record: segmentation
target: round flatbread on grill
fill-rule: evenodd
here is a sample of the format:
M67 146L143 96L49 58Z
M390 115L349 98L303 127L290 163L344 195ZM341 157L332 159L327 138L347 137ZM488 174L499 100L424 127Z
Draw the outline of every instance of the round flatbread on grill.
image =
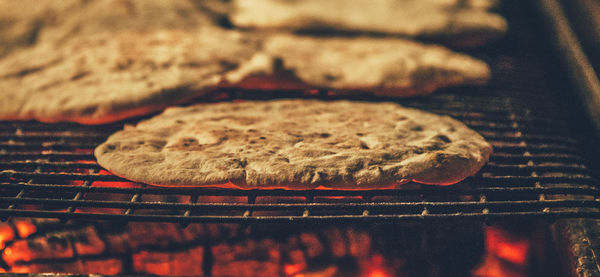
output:
M369 103L345 101L291 100L274 100L208 104L203 104L182 108L170 108L159 115L111 135L106 141L95 149L95 155L99 164L116 175L138 182L166 186L223 186L247 189L266 188L312 189L319 187L346 189L368 189L386 187L411 181L420 183L446 185L455 183L477 172L489 158L492 148L479 134L454 119L390 103Z
M1 57L16 49L30 45L35 41L35 34L42 22L42 15L48 13L48 6L52 6L52 4L59 1L20 0L18 1L8 0L0 0L0 57ZM63 2L71 2L66 0Z
M48 13L42 22L37 39L38 42L56 42L61 43L73 37L95 34L105 32L136 31L175 30L193 30L201 26L216 24L208 12L200 10L197 5L190 0L89 0L83 1L75 0L45 1L49 2L49 6L54 9L54 13ZM214 0L202 0L211 2Z
M159 110L165 107L205 93L219 84L223 75L251 57L256 50L258 42L237 32L207 27L194 31L171 30L148 32L130 32L106 33L72 38L63 44L41 43L0 60L0 120L25 120L34 119L46 122L71 121L89 124L104 123Z
M56 43L61 44L72 37L95 34L110 31L148 31L166 29L195 29L199 26L215 24L214 14L199 8L200 4L189 0L88 0L84 1L78 0L0 0L0 57L21 47L29 46L35 43ZM203 0L202 4L215 2L215 0Z
M341 90L360 90L379 95L398 97L403 97L428 94L438 89L453 86L483 85L491 78L491 71L486 63L470 56L452 51L442 46L425 44L399 38L371 38L367 37L347 38L320 38L291 35L274 35L266 38L262 44L262 51L235 70L228 73L227 78L230 82L245 88L260 88L269 82L250 83L242 78L263 73L267 76L281 63L282 70L299 80L298 88L313 87ZM272 82L272 87L290 88L291 84Z
M337 33L390 35L421 38L439 41L456 46L469 47L482 45L488 41L501 36L507 31L507 22L499 15L487 10L496 4L494 0L336 0L295 0L291 1L273 0L233 0L232 7L229 11L231 20L236 26L259 29L274 29L279 30L319 32L327 34Z

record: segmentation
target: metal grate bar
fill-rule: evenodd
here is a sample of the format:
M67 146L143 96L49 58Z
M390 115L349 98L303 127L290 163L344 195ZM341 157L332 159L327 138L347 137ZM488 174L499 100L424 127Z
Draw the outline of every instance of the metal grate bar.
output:
M135 221L158 222L191 222L214 223L240 223L244 224L263 223L276 223L280 224L301 223L310 223L314 224L325 223L341 223L362 221L365 222L374 222L391 223L412 221L435 220L488 220L530 218L535 217L535 218L552 220L564 218L585 218L600 219L600 212L578 211L558 211L540 212L536 211L534 212L504 212L472 213L432 214L420 214L416 215L408 214L382 215L341 215L319 216L214 216L189 216L185 217L181 215L141 215L133 214L127 215L113 214L75 213L69 214L69 219L90 220ZM59 218L64 218L66 214L62 212L46 211L30 211L16 210L10 212L11 216L24 217ZM5 214L4 210L0 209L0 215Z
M424 209L445 211L450 210L493 208L501 208L508 211L517 211L524 209L547 207L558 208L600 208L600 203L595 200L547 200L517 201L513 200L507 201L492 201L478 202L474 201L452 202L416 202L394 203L379 202L375 203L314 203L292 204L255 204L233 203L196 203L192 204L172 203L144 203L137 200L129 202L125 201L95 201L71 199L50 199L28 198L21 197L14 199L14 203L27 204L37 204L60 205L68 206L66 213L73 213L69 210L72 206L87 207L118 208L124 208L130 211L125 213L125 215L132 214L133 210L138 209L181 210L191 211L204 210L221 210L225 208L229 211L249 210L249 209L265 211L302 210L306 209L317 210L346 210L344 209L357 210L370 209L371 211L378 210L385 210L390 211L401 210L405 211L410 210L417 210ZM13 209L9 208L2 211L8 211ZM0 199L5 200L6 196Z
M82 198L84 194L80 191L76 193L77 194L73 197L72 201L78 201ZM77 206L69 206L66 211L68 213L72 213L75 211L76 207ZM85 181L82 185L82 187L90 187L92 184L92 182L90 181ZM92 173L95 173L93 170Z

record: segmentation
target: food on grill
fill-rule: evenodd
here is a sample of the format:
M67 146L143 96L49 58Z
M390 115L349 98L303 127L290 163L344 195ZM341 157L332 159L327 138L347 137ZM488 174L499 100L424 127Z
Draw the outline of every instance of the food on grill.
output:
M487 10L497 1L474 0L470 1L454 0L447 1L429 0L319 0L297 0L293 1L271 0L234 0L231 12L231 20L236 26L256 28L294 30L327 31L337 31L355 33L374 33L407 36L445 41L454 45L469 46L478 46L505 33L507 29L506 21L500 16Z
M61 43L72 37L80 35L89 35L107 31L118 31L127 30L146 31L162 29L189 29L196 28L200 25L212 25L214 20L212 13L199 10L191 0L174 0L170 1L156 0L56 0L50 1L28 0L0 0L0 56L18 48L31 45L35 42L52 42Z
M345 101L296 100L254 101L197 105L183 108L170 108L154 118L140 122L137 126L126 126L94 150L99 164L115 174L134 181L165 186L220 186L244 188L270 188L311 189L320 187L347 189L369 189L411 182L445 185L455 183L477 172L489 158L492 148L480 135L463 124L447 116L441 116L391 103L369 103Z
M249 62L228 74L228 79L233 83L239 83L244 76L257 75L261 73L272 74L274 66L279 61L283 63L283 68L308 85L339 90L365 90L379 95L398 96L406 96L427 94L439 88L460 85L474 85L486 83L490 78L490 70L486 63L466 55L457 53L441 46L429 45L402 39L390 38L319 38L289 35L276 35L266 39L263 45L263 52L258 54ZM253 85L242 81L240 86L248 88ZM292 87L288 82L281 86ZM277 87L276 81L272 86Z
M92 124L109 122L158 110L191 97L205 93L206 89L217 86L221 80L222 74L234 68L245 59L252 56L257 43L234 31L215 30L207 26L194 32L182 31L161 31L148 33L132 32L106 33L74 38L59 46L49 43L43 43L11 55L0 61L0 120L22 120L35 119L46 122L69 121Z
M3 56L16 49L30 45L35 41L35 35L43 21L43 15L51 12L50 6L54 3L63 2L67 3L74 2L69 0L59 1L20 0L19 1L7 0L0 0L0 56Z
M49 1L56 11L51 20L44 20L39 32L38 41L45 42L55 41L61 42L76 36L89 35L107 31L115 32L122 31L149 31L165 29L196 29L200 26L207 25L212 25L212 18L209 14L198 9L191 0L110 0L62 1Z

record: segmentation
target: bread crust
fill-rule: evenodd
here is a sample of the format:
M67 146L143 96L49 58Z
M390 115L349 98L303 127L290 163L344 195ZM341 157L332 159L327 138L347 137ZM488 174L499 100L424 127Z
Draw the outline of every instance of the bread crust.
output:
M366 103L362 102L305 100L254 101L202 104L184 108L170 108L158 116L117 132L94 150L99 164L115 174L134 181L155 185L200 187L209 186L233 187L245 189L266 188L311 189L321 187L341 189L372 189L401 184L411 181L428 184L446 185L455 183L476 173L488 159L493 149L479 134L454 119L390 103Z
M166 30L162 31L103 33L73 38L61 45L42 43L14 54L0 61L0 120L27 120L34 119L45 122L71 121L88 124L99 124L156 111L196 96L203 95L219 85L224 74L252 56L258 46L258 42L250 39L237 32L206 27L195 31Z
M279 70L287 72L299 81L297 88L312 87L340 90L359 90L382 96L404 97L429 94L437 89L454 86L482 85L491 79L491 70L485 62L438 45L430 45L398 38L371 38L367 37L349 38L320 38L280 34L270 36L264 39L261 52L257 53L252 59L227 75L229 81L245 88L252 88L252 83L244 82L242 78L253 75L262 75L267 76L277 73L277 63L281 63ZM293 84L285 83L282 87L289 88Z
M455 45L470 47L479 46L503 35L507 30L507 23L500 15L490 12L496 1L486 0L472 0L468 1L454 0L332 0L325 1L319 0L298 0L290 1L268 0L235 0L230 11L231 21L237 26L248 28L292 31L305 30L331 32L370 33L421 38L440 41Z

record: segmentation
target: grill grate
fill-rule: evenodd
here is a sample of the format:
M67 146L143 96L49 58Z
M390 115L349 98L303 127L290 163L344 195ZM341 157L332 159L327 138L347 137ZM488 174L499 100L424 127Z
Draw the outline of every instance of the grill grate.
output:
M454 117L482 134L495 147L490 161L478 174L450 187L441 187L407 184L400 189L359 191L317 190L308 191L165 188L136 184L110 174L97 165L93 156L93 148L125 124L138 122L139 118L109 125L89 126L67 123L47 124L35 122L0 122L0 218L19 217L46 217L67 220L73 219L174 222L259 223L383 222L465 219L488 220L511 218L600 218L600 189L582 140L591 139L573 132L574 123L562 100L567 93L563 77L549 71L553 67L543 40L534 36L527 15L519 14L519 8L507 11L512 31L503 41L472 54L482 57L491 65L494 79L489 85L482 87L447 89L428 96L401 100L375 97L356 92L346 92L342 95L326 91L228 91L215 93L215 99L198 101L229 101L233 99L269 99L283 97L300 97L330 99L340 98L371 101L394 101L404 105Z
M67 220L74 219L180 222L184 224L194 222L249 223L265 222L272 223L292 222L313 223L323 222L372 221L383 222L452 219L473 219L482 220L531 217L542 218L600 218L600 190L595 187L597 181L582 153L580 143L569 130L567 119L555 112L559 107L553 102L531 102L535 94L522 93L529 85L516 90L498 89L507 81L502 79L484 89L472 88L461 91L448 90L428 97L398 101L402 104L452 116L462 121L485 136L494 145L494 152L488 164L476 175L454 186L442 187L407 184L401 189L358 191L326 190L301 191L287 190L245 190L223 189L171 188L154 187L133 183L104 171L96 164L92 154L93 148L113 132L122 128L124 123L99 126L86 126L66 123L46 124L31 122L0 122L0 204L0 216L5 219L12 216L51 217ZM236 92L235 98L252 98L253 94ZM378 101L382 99L355 95L355 99ZM322 98L335 99L339 96L318 96Z

